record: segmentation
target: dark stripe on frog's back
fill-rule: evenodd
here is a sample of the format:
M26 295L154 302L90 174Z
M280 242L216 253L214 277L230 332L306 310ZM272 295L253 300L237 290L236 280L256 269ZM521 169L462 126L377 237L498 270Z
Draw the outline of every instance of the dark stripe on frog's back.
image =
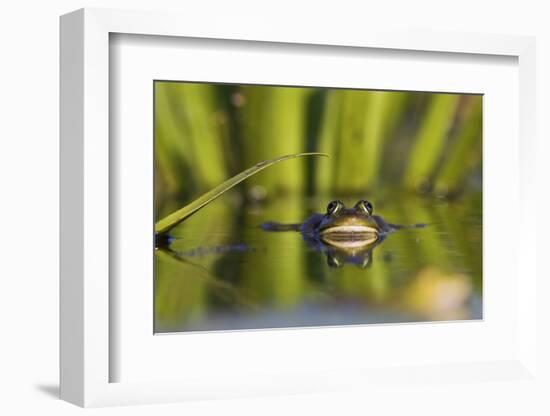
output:
M265 231L300 231L302 226L302 224L288 224L273 222L266 222L262 224L261 223L261 228Z
M386 223L381 217L377 215L373 215L372 217L376 222L381 232L387 233L395 230L399 228L402 228L402 226L395 225Z
M309 235L310 235L317 231L319 226L319 225L325 216L325 215L317 213L316 213L312 215L302 224L300 229L302 233Z
M311 235L316 231L324 216L323 214L317 214L319 213L311 215L302 225L301 223L295 224L289 224L274 222L266 222L261 224L261 228L265 231L301 231L302 233Z

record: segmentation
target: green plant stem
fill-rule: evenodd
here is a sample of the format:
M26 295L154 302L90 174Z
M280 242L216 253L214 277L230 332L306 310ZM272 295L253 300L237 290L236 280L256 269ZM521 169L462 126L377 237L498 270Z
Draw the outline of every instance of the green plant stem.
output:
M454 192L459 188L468 172L470 172L473 167L478 164L481 157L482 112L482 97L476 97L477 101L464 121L461 128L451 145L448 156L435 182L434 189L436 193L444 195Z
M410 189L417 190L422 189L430 181L439 160L447 138L448 133L453 123L457 105L459 101L460 96L455 94L437 94L432 97L423 123L417 136L403 180L406 187Z

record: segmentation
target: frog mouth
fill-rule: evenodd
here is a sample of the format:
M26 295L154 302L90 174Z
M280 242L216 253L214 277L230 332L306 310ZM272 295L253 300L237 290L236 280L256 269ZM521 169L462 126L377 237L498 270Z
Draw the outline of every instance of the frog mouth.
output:
M360 225L343 225L341 226L331 227L320 232L320 237L323 242L330 245L348 249L360 247L374 243L379 238L378 230L371 227Z

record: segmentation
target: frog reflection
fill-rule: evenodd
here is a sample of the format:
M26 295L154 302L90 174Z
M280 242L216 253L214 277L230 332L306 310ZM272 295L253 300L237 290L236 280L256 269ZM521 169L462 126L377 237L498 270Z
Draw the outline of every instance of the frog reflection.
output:
M361 268L366 268L371 266L373 261L373 250L383 241L383 237L374 243L366 245L362 247L351 249L345 249L333 247L325 245L310 245L320 251L325 253L328 266L334 268L339 268L344 266L344 264L353 264Z
M356 203L353 208L348 208L339 200L334 200L329 203L325 214L316 213L312 215L302 224L283 224L272 222L262 224L262 228L267 231L286 231L293 230L301 232L304 240L309 246L326 253L328 265L332 267L340 267L346 263L354 264L360 267L367 267L372 264L372 253L375 247L382 243L387 235L403 227L403 226L386 223L381 217L373 214L373 206L369 201L361 200ZM412 227L422 227L422 223Z

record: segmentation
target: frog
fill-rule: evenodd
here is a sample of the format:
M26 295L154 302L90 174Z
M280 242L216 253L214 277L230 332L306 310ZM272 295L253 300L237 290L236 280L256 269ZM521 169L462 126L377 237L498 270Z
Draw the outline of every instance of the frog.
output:
M283 224L275 222L262 223L261 228L266 231L300 231L305 242L311 247L323 252L327 255L327 262L330 267L340 267L347 263L352 263L363 268L372 265L372 252L375 247L382 243L388 235L407 226L388 223L380 216L374 214L373 203L362 198L352 208L347 208L341 200L330 201L324 214L320 213L314 213L302 223L296 224ZM409 227L420 228L425 224L417 224Z

